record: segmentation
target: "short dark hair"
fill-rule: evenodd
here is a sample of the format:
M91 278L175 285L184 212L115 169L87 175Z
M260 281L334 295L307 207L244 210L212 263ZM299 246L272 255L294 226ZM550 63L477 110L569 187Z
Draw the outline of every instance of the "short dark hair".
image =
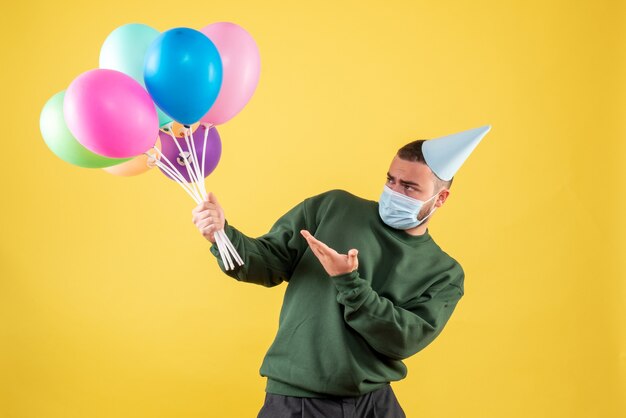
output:
M420 140L416 140L409 143L400 148L397 152L398 157L402 159L407 161L420 162L427 165L422 152L422 144L427 140L421 139ZM448 189L451 187L454 177L449 180L443 180L438 177L433 170L433 180L436 192L444 188Z

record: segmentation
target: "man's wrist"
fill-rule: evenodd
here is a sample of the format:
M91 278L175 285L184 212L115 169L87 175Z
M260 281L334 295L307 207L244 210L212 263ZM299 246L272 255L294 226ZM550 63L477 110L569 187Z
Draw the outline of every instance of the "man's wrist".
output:
M330 274L329 277L333 279L342 280L352 278L358 274L358 269L354 269L354 270L347 272L338 273L334 274Z

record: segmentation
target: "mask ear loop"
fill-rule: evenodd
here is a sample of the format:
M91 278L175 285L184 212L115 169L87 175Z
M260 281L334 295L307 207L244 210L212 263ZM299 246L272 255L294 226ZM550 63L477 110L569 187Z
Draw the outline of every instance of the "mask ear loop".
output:
M426 216L420 220L418 220L419 222L417 226L421 225L423 222L424 221L437 209L436 205L434 205L432 210ZM438 196L440 192L439 192L433 196L426 201L423 203L425 203L429 200L430 200L434 197Z

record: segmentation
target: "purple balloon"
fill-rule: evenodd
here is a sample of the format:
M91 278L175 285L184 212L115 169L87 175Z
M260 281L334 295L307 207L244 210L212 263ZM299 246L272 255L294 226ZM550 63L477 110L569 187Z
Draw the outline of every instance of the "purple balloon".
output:
M162 148L161 151L166 158L174 165L176 169L187 182L191 182L187 169L185 166L186 161L190 164L189 168L195 175L193 159L190 154L193 150L190 151L184 138L175 138L182 150L184 155L182 155L174 140L170 134L160 131L159 136ZM212 126L208 133L206 145L206 155L204 163L204 176L207 177L217 166L221 156L221 142L220 137L215 126ZM207 127L201 124L192 135L193 147L195 147L198 163L202 165L203 159L203 151L204 137ZM171 166L161 157L161 162L167 167L171 169ZM174 180L174 178L161 169L159 170L169 178Z

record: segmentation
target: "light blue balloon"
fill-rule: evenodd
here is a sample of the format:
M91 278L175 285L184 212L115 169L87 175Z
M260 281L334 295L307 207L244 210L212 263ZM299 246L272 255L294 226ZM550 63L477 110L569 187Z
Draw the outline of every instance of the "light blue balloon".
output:
M206 114L217 98L222 82L222 62L217 48L209 38L199 31L188 28L174 28L163 33L152 42L146 53L144 65L144 76L145 86L155 102L164 112L178 122L189 125L195 123Z
M102 46L100 51L99 64L100 68L116 70L128 75L137 81L145 88L143 73L146 52L151 43L160 35L160 32L149 26L142 24L127 24L117 28L109 34ZM171 122L173 120L155 105L159 119L159 124L161 127Z

